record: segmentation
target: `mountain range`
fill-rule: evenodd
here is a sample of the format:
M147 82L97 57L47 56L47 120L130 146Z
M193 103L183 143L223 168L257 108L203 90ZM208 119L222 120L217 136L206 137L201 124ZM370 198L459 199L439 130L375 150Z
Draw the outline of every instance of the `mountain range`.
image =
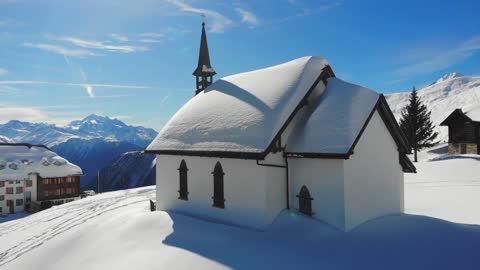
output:
M154 129L137 126L130 126L119 120L93 114L81 120L75 120L64 126L60 126L44 123L34 123L24 122L16 120L12 120L0 126L0 134L13 140L19 142L26 142L34 144L44 144L50 147L63 143L73 138L82 139L87 139L100 138L112 141L122 141L134 144L144 148L154 139L157 133Z
M105 182L103 191L110 191L124 187L135 187L150 183L155 176L154 156L144 154L142 150L154 139L157 133L154 129L137 126L130 126L119 120L92 114L81 120L76 120L63 127L45 123L32 123L12 120L0 126L0 141L5 143L20 142L46 145L59 155L82 168L84 175L81 179L80 185L82 190L89 189L97 189L97 174L101 175L101 181ZM127 157L137 157L133 160ZM120 176L124 175L117 179L113 179ZM116 183L120 180L121 184ZM139 170L147 170L142 172Z

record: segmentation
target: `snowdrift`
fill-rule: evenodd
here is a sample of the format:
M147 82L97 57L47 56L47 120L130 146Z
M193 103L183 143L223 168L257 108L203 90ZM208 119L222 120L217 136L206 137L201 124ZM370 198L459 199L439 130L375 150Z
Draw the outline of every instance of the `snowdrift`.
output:
M107 193L55 207L25 218L0 224L0 268L17 270L42 268L51 270L60 269L254 269L297 269L306 267L322 269L478 269L478 251L480 247L480 227L475 225L461 225L429 217L409 215L387 216L361 225L349 233L340 232L325 224L290 211L284 211L267 231L260 232L205 221L173 213L149 211L148 200L155 197L154 187L148 187Z

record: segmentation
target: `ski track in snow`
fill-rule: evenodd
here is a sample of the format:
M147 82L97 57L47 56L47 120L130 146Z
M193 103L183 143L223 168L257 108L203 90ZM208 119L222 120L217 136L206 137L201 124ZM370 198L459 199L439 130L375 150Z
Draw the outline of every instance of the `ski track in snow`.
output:
M145 203L145 199L149 200L155 197L153 188L135 191L135 198L129 197L126 201L125 194L121 193L109 199L104 199L100 201L89 198L67 204L63 207L67 207L70 211L61 210L62 214L68 213L68 217L58 215L57 211L54 207L45 211L51 212L45 217L45 215L40 216L40 223L47 224L51 224L44 229L39 233L9 248L0 254L0 267L10 262L42 245L51 239L84 223L94 218L127 206L139 203ZM33 214L30 218L21 220L16 222L15 226L10 226L9 221L0 225L0 238L4 235L19 232L29 228L34 223L37 227L39 222ZM78 204L82 204L82 207L78 207Z

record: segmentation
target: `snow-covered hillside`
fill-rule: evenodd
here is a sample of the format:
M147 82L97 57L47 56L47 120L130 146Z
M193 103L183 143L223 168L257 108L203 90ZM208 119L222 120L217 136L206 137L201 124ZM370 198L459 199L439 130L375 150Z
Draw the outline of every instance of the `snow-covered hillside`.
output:
M130 151L122 154L108 165L100 171L100 189L102 192L125 189L137 187L141 187L155 184L156 168L156 160L155 155L147 154L142 151ZM97 181L93 181L87 189L97 189Z
M23 122L16 120L12 120L3 125L0 125L0 134L19 142L38 144L44 144L50 147L65 142L70 139L75 138L87 139L100 138L107 140L123 141L135 144L141 147L145 147L154 139L157 133L154 129L137 126L130 126L117 119L113 119L92 114L81 120L76 120L65 126L60 126L44 123L33 123Z
M480 162L476 160L458 162L452 160L418 163L419 175L408 174L406 181L406 213L426 215L430 217L409 214L386 216L363 224L348 233L339 232L330 226L292 211L284 211L266 231L255 231L245 228L234 227L186 216L176 213L150 212L148 200L155 199L154 186L106 193L48 209L21 219L0 224L0 268L17 270L41 268L50 270L79 269L298 269L305 268L330 269L479 269L478 252L480 245L480 226L459 224L449 221L480 224L480 215L477 208L480 203L480 185L476 185L473 177L480 174L480 166L471 162ZM455 177L446 169L458 166L478 170ZM437 156L443 149L434 149L422 156ZM443 167L443 171L435 171Z
M445 118L457 108L461 108L465 110L480 109L480 76L463 76L458 73L452 73L444 76L432 84L418 91L418 94L422 101L427 105L428 109L432 111L432 120L440 134L439 139L445 142L448 138L448 132L447 128L438 126ZM395 116L400 120L401 111L408 103L409 91L387 95L386 98Z
M97 172L110 164L125 152L143 150L140 146L128 142L107 140L98 138L90 139L85 139L73 138L65 142L52 147L52 150L76 164L82 168L85 174L81 180L81 189L84 189L97 179ZM134 168L127 168L124 170L134 170Z
M1 135L0 136L0 143L15 143L15 141L5 136Z

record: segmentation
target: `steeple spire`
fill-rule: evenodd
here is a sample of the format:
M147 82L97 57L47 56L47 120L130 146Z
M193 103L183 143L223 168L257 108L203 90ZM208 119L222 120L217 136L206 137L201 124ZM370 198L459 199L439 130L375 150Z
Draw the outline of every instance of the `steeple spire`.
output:
M202 91L210 85L211 85L213 81L213 77L216 73L212 67L210 63L210 59L207 40L206 34L205 27L204 15L202 15L203 19L202 20L202 27L201 40L199 52L198 66L193 73L194 76L196 76L196 94Z

